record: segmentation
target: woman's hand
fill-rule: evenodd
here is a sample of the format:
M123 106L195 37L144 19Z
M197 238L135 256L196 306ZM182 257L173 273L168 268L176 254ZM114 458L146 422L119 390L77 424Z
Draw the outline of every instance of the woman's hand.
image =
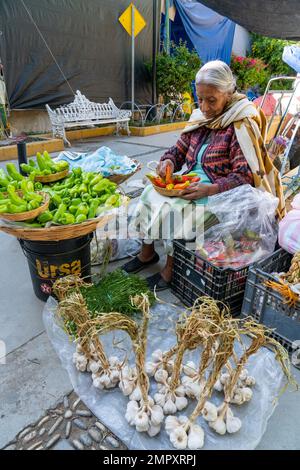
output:
M156 169L157 174L162 178L165 178L166 176L166 172L167 166L170 166L171 168L171 175L173 175L174 171L174 165L172 161L173 160L167 159L163 161L160 161Z
M210 196L218 193L218 186L219 185L215 184L192 183L186 188L187 189L182 190L180 197L186 200L195 200Z

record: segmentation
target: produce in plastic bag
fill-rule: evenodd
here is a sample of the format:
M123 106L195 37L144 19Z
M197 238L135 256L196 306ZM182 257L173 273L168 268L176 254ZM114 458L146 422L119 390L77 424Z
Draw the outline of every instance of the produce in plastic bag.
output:
M254 188L249 185L242 185L232 190L210 197L208 201L207 210L217 216L219 223L206 231L204 235L204 241L201 246L197 247L196 253L203 257L217 266L227 268L241 268L253 263L271 254L274 250L277 238L277 224L275 218L275 213L278 203L278 199L270 194Z

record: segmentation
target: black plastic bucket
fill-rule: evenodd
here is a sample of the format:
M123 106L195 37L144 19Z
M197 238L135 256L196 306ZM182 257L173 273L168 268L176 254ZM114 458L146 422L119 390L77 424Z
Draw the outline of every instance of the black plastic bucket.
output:
M90 249L90 243L93 235L89 234L82 237L55 242L45 241L38 241L20 240L20 244L27 259L31 276L34 291L36 296L41 300L46 301L52 290L52 286L56 279L72 274L88 278L91 274Z

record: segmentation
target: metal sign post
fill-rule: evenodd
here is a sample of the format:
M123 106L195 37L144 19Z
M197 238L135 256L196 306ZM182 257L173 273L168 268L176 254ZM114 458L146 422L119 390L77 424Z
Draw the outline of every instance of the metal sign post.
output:
M131 104L132 118L134 121L134 115L133 117L134 110L134 106L135 98L134 94L135 90L135 42L135 33L134 35L135 29L135 8L133 4L130 6L132 7L131 16L131 53L132 57L131 58L132 62L131 67L132 67L131 80Z
M140 13L132 3L129 6L122 14L119 18L119 21L127 32L131 37L131 62L132 60L131 67L131 108L132 114L134 111L135 89L135 38L142 30L146 26L146 22Z

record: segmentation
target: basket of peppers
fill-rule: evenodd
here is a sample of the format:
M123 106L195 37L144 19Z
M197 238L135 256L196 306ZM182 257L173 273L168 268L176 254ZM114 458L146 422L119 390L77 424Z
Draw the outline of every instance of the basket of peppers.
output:
M195 173L191 173L182 175L173 175L170 166L167 166L165 178L163 178L158 175L148 174L146 175L152 184L154 189L160 194L164 196L173 197L179 197L184 189L185 189L192 183L200 181L200 177Z
M17 190L12 184L7 184L7 192L0 192L0 218L9 221L26 221L37 218L48 209L50 200L49 194L40 191L35 193L33 183L24 179L21 183L21 189Z
M44 153L37 152L36 163L33 159L29 159L28 164L22 163L21 166L22 171L28 175L30 175L36 181L44 183L49 183L58 181L64 178L68 175L69 171L69 166L68 162L64 161L54 162L47 151L44 151Z

